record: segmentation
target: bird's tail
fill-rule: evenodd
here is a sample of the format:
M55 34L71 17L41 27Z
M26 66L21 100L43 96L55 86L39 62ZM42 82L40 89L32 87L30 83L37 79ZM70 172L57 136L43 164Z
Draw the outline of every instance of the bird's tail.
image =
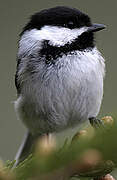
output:
M28 131L25 135L25 136L21 145L20 146L20 147L17 153L15 158L15 162L13 168L14 168L21 162L26 158L27 158L30 153L32 153L33 148L36 140L36 137L32 136L33 135L29 132Z

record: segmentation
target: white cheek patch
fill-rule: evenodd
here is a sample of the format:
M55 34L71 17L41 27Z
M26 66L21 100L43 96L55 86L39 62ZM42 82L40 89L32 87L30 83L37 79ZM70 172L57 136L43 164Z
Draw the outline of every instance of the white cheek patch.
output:
M26 39L30 45L35 42L36 44L37 40L39 42L45 41L43 40L48 40L50 44L51 45L61 47L59 46L64 46L65 44L73 42L76 38L86 31L87 31L88 27L84 27L80 28L72 29L62 27L50 26L44 26L41 30L33 29L25 32L20 42L24 39L26 44Z
M83 27L78 29L70 29L62 27L50 26L44 26L40 31L40 36L44 39L49 40L51 45L56 46L64 46L66 44L71 42L79 36L88 29L87 27Z

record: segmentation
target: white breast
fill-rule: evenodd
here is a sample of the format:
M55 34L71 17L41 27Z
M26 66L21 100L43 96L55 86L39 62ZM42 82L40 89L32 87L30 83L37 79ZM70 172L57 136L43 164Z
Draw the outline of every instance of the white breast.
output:
M78 125L82 122L86 120L90 117L95 117L99 112L100 107L103 95L103 80L105 68L104 61L98 50L95 48L91 51L86 51L84 52L76 51L76 54L71 54L67 56L63 56L62 58L57 61L55 65L48 67L45 72L45 68L43 64L40 64L37 68L38 72L32 82L32 77L27 77L25 85L22 89L21 94L15 104L16 109L18 112L20 117L24 122L29 129L34 133L43 132L41 133L48 132L59 131L59 130L76 125Z

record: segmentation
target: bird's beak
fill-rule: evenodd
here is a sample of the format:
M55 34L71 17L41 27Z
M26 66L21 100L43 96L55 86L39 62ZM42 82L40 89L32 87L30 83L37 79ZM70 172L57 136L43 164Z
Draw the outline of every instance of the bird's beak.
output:
M88 27L87 33L88 32L96 32L102 30L106 28L106 26L102 24L92 24L92 26Z

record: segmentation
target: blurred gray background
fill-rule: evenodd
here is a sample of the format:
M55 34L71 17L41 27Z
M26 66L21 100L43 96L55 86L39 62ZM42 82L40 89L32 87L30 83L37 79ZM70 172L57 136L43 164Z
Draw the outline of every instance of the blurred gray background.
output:
M0 56L0 91L0 157L5 160L8 159L12 160L18 148L23 136L26 129L21 122L17 120L14 108L13 102L16 98L16 91L14 83L14 79L16 64L16 59L18 36L22 28L27 21L28 17L35 12L39 11L45 8L53 7L59 5L65 5L77 8L86 13L91 17L93 22L98 23L103 23L107 26L107 30L97 33L97 43L98 47L103 54L106 60L106 66L107 72L105 81L104 92L104 97L103 102L99 116L110 115L116 112L117 108L117 60L116 56L117 50L117 0L110 0L112 1L104 0L65 0L61 1L49 0L42 0L44 1L34 0L0 0L0 45L1 49Z

